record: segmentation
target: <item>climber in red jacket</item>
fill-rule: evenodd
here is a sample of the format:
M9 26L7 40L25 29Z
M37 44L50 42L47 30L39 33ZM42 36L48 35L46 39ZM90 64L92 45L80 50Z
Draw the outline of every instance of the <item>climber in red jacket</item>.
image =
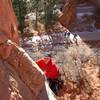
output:
M49 82L50 87L53 91L55 93L58 91L59 87L60 71L59 73L60 67L55 64L52 60L51 57L51 55L47 55L47 56L43 58L36 61L36 62L41 69L42 69L44 73L47 78L47 79Z
M44 74L45 74L47 78L54 79L58 78L60 76L59 71L59 67L54 63L53 62L51 58L49 57L45 57L43 58L36 61L36 62L39 66L44 72Z

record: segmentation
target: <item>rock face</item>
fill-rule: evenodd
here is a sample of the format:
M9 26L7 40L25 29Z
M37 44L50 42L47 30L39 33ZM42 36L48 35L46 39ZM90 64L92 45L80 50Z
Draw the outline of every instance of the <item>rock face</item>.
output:
M62 14L59 18L60 23L64 26L68 28L69 28L69 26L75 18L75 8L76 2L71 0L62 0L64 5L63 9Z
M100 0L61 0L61 1L63 4L64 5L63 8L61 15L59 16L59 20L61 24L67 28L69 28L72 23L76 18L76 6L77 8L78 4L82 4L86 3L90 5L97 6L99 7L100 5Z
M45 82L43 73L39 68L37 65L28 55L21 47L17 45L18 41L17 23L16 18L14 14L11 2L11 0L0 0L0 99L3 100L48 100L48 98L45 86Z
M12 43L11 45L13 49L12 48L12 52L8 58L4 60L2 59L0 59L0 88L2 92L0 92L0 98L2 98L2 100L33 100L34 97L34 100L41 100L41 97L44 100L48 100L48 97L46 91L45 85L44 81L45 83L44 77L42 72L37 65L28 55L23 49L16 45L11 42Z
M25 84L20 78L14 69L9 65L5 62L4 64L1 60L0 62L0 88L1 92L0 90L0 96L1 100L32 100L33 96L31 92L27 86Z
M16 18L14 13L13 10L11 2L13 0L0 0L0 32L2 32L9 38L13 41L16 42L18 42L18 38L17 23Z
M17 25L17 21L13 10L11 0L0 0L0 5L1 3L0 8L0 43L4 43L7 39L13 40L11 41L18 43L18 36ZM4 56L3 57L3 58L7 58L10 54L12 48L10 47L12 46L1 45L0 48L0 55Z

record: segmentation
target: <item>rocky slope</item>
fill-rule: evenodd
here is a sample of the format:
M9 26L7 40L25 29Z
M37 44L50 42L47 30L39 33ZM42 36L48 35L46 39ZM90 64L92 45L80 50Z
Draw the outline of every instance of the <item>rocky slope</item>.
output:
M65 81L65 85L62 90L58 93L58 99L61 100L91 100L99 100L100 98L100 80L99 76L100 72L100 66L98 62L99 60L96 55L94 51L87 46L87 45L83 43L84 44L78 45L80 46L73 45L67 49L63 49L63 51L58 52L56 56L55 57L56 61L62 68L63 77Z
M100 58L100 51L99 47L95 48L92 45L92 48L90 48L91 46L86 44L82 42L82 43L78 45L74 44L70 45L63 45L57 44L59 45L53 46L55 47L51 50L50 51L52 55L53 59L57 65L58 64L61 68L61 72L62 78L64 81L64 85L62 89L58 92L57 99L60 100L99 100L100 98ZM43 51L39 51L35 52L27 51L32 57L35 61L36 60L40 58L43 57Z

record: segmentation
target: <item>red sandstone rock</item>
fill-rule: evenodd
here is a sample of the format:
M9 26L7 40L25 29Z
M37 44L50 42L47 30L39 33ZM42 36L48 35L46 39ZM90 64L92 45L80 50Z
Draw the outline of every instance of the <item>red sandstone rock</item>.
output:
M59 18L60 23L64 26L68 28L69 28L69 26L75 18L75 5L76 5L75 1L70 0L72 1L67 0L63 0L64 5L62 13L63 13Z
M13 11L11 0L0 0L0 32L2 32L9 38L13 41L18 43L18 34L17 27L17 23L15 15Z
M42 72L37 65L28 55L21 47L17 46L18 40L17 23L16 18L14 14L11 2L11 0L0 0L0 45L1 43L0 48L0 99L3 100L48 100L47 93L46 93L44 77ZM7 41L8 39L12 40L8 42ZM12 41L14 42L11 42Z
M8 39L9 39L17 43L18 43L18 36L17 25L17 21L12 7L11 0L0 0L0 44L3 43ZM10 53L12 48L10 47L12 46L0 45L0 55L2 55L4 59L8 57Z

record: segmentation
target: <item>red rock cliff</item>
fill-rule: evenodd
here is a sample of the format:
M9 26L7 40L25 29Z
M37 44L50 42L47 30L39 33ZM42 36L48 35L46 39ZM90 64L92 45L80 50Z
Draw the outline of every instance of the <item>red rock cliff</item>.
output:
M42 72L39 68L38 66L28 55L21 47L16 44L17 42L18 44L18 38L17 23L16 18L14 14L11 2L11 0L0 0L0 100L48 100L47 92L46 92L44 80L44 76ZM9 39L11 40L7 41L5 41Z
M2 32L9 38L13 41L18 43L18 38L17 23L16 18L14 13L13 10L11 2L11 0L0 0L0 31Z
M71 24L75 17L75 8L76 2L71 0L62 0L62 2L64 5L63 9L62 14L59 18L60 23L64 26L68 28L69 28L70 24Z

